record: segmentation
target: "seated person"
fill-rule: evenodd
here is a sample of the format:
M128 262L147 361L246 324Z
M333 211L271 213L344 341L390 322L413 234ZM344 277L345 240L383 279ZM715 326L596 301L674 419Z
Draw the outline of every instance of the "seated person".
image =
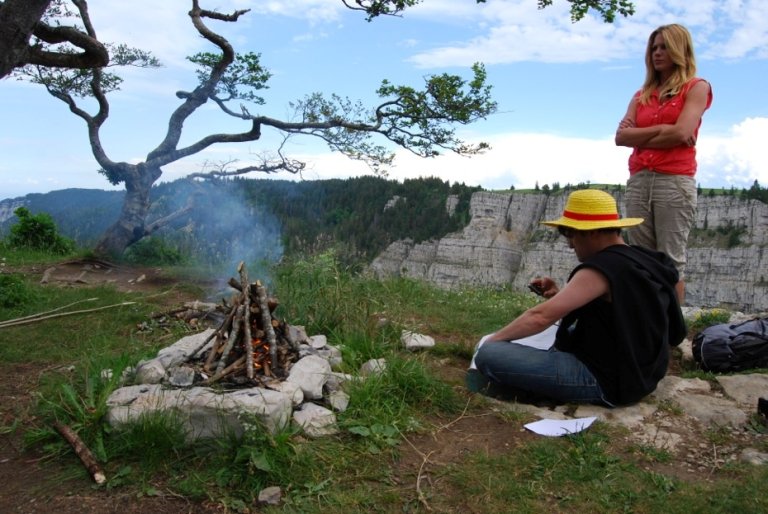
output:
M481 339L467 375L467 385L472 391L509 398L553 400L557 402L593 403L611 407L635 403L654 390L667 371L670 346L677 346L686 335L686 328L675 291L678 275L674 264L666 254L641 247L627 245L622 238L621 229L643 223L641 218L620 218L614 197L604 191L588 189L575 191L568 196L563 215L558 220L541 222L557 228L573 250L580 263L571 273L566 285L560 290L551 278L536 278L531 283L547 300L529 309L504 327ZM528 343L531 337L546 331L553 333L553 345L547 348Z

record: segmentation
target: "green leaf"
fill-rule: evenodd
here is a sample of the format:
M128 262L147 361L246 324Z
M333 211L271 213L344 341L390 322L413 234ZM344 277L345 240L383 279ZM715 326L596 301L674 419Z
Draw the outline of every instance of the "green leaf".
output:
M362 426L356 426L348 428L348 431L354 434L359 435L363 437L369 437L372 435L371 431L368 427Z
M253 467L264 472L268 472L272 471L272 467L266 457L263 453L259 454L255 454L251 456L250 463Z

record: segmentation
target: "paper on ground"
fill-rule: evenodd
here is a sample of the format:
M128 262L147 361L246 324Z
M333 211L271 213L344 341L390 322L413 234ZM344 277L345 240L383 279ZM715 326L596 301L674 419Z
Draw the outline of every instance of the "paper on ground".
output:
M562 420L544 419L524 425L524 427L540 435L553 437L557 437L580 432L588 428L596 419L596 417L581 418Z

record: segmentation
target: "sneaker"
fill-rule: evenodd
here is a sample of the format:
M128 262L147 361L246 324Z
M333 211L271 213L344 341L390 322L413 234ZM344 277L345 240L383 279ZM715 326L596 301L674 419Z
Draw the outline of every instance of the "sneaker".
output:
M476 369L469 369L466 374L465 381L467 389L471 392L476 393L487 394L490 384L490 380Z

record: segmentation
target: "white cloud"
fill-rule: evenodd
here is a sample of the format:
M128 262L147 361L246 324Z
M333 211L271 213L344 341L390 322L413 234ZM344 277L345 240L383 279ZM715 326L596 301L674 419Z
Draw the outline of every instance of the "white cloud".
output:
M334 22L339 21L343 8L342 1L315 0L293 0L290 2L281 1L255 2L247 0L238 0L237 4L242 4L242 7L251 9L255 14L274 14L296 18L300 18L308 20L314 24Z
M764 150L765 143L768 139L768 118L756 118L746 119L732 127L730 134L722 136L702 137L697 145L699 166L698 179L699 183L717 186L724 186L749 187L756 179L764 188L768 183L768 155Z
M493 148L484 154L468 158L450 154L431 159L423 159L405 151L399 152L387 177L399 180L410 178L435 176L444 180L482 186L487 189L532 188L537 181L540 185L558 183L562 186L582 182L624 184L628 176L627 160L630 152L628 148L616 147L611 136L604 139L586 139L539 133L506 133L486 139ZM699 140L697 182L707 187L731 186L748 187L756 178L763 186L768 185L768 156L761 150L768 137L768 118L748 118L733 127L729 135L704 137ZM298 154L291 156L310 163L303 178L309 180L352 177L372 173L365 165L348 159L339 154Z
M768 58L768 3L763 0L728 1L702 0L694 2L687 0L646 0L636 3L636 15L626 18L618 17L613 24L606 24L591 12L579 22L571 24L567 2L557 2L540 11L532 0L496 0L481 8L466 1L461 9L452 1L428 3L432 8L420 7L422 14L427 12L438 20L463 19L466 26L476 26L478 34L465 41L446 44L412 56L409 61L419 67L426 68L460 65L466 66L479 60L491 65L524 61L547 62L582 62L623 58L641 58L649 34L660 24L683 23L692 33L699 55L707 59L752 57Z

